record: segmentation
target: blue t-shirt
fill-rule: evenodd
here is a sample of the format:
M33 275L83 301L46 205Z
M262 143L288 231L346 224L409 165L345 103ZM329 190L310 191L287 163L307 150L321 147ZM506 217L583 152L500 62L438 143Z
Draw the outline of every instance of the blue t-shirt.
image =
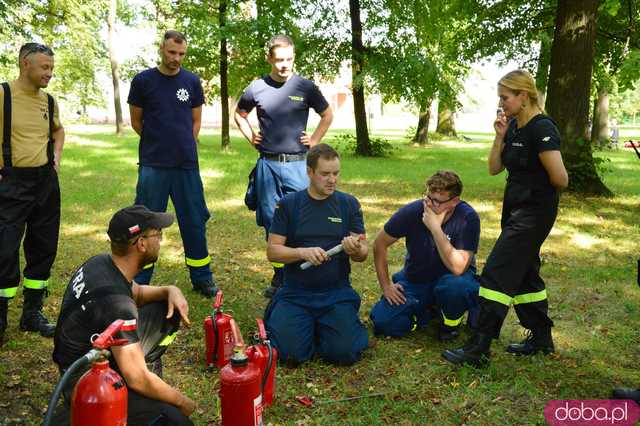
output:
M422 200L416 200L400 208L389 220L384 227L384 231L393 238L405 238L406 252L404 270L409 281L417 284L434 282L444 275L450 272L440 258L436 245L430 232L422 220L424 209ZM479 216L471 206L462 200L457 206L448 221L443 224L443 231L455 249L470 251L476 253L479 245L480 225ZM475 255L470 265L475 267Z
M143 109L143 125L139 148L139 164L144 166L184 168L189 169L198 167L197 147L193 132L192 109L204 105L204 94L199 78L194 74L184 69L180 69L179 73L174 76L163 75L157 68L151 68L136 75L132 81L127 103Z
M259 121L262 140L258 148L262 153L280 153L293 154L306 152L309 148L301 143L300 139L307 126L309 108L313 108L318 113L322 113L329 105L317 86L312 81L294 74L284 83L275 81L268 75L253 81L248 87L239 100L238 109L249 113L253 108L257 108L257 116Z
M287 237L286 246L295 248L300 247L320 247L327 250L341 243L342 239L351 233L364 234L365 230L362 211L359 203L356 198L349 194L343 193L337 191L329 197L323 200L316 200L310 197L306 189L293 193L287 194L276 206L273 222L270 229L270 233ZM285 285L322 290L343 286L349 283L350 265L349 257L345 253L341 252L319 266L313 266L306 270L301 270L300 266L303 262L297 262L285 265L284 272L284 279Z

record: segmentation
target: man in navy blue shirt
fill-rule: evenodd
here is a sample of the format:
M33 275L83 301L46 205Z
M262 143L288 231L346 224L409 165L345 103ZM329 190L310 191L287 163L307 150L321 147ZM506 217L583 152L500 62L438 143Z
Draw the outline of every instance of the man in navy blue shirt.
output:
M411 202L397 211L386 224L374 242L374 262L379 283L383 292L383 297L373 308L370 316L374 324L374 333L392 336L401 336L418 327L425 326L434 315L442 318L438 336L441 341L454 339L465 312L470 311L468 322L470 326L474 326L474 317L477 313L479 284L475 277L475 254L479 245L480 223L478 215L470 205L460 199L462 183L459 177L452 171L439 171L427 180L423 199ZM389 279L387 256L388 248L401 238L405 238L406 252L404 268Z
M211 270L206 238L206 223L210 216L204 197L202 181L199 172L197 145L204 99L201 83L197 76L181 67L187 48L186 37L179 32L170 30L165 33L160 48L161 63L156 67L145 70L134 77L128 99L133 129L140 135L138 179L135 204L142 204L153 211L166 212L169 196L174 206L185 251L185 261L188 266L193 289L208 297L214 297L217 291ZM135 279L138 284L149 284L155 264L149 264Z
M293 40L286 35L280 34L273 37L267 44L267 61L271 66L271 73L252 82L240 98L235 114L235 121L243 135L260 154L256 167L256 189L258 203L256 211L256 221L259 226L263 226L268 236L277 201L287 194L306 188L309 183L306 172L305 156L308 149L319 143L331 124L333 117L332 110L317 86L310 80L301 77L293 73L293 65L295 57ZM274 274L271 287L265 291L265 297L271 297L282 283L282 264L274 263ZM320 115L321 119L315 131L310 136L305 132L310 108ZM256 107L260 130L256 133L248 119L248 114Z
M365 231L361 209L356 197L336 190L340 169L340 162L337 152L327 144L319 144L309 150L307 157L307 172L311 183L307 189L286 195L277 205L268 240L267 255L269 260L285 264L283 288L275 293L265 314L265 325L283 361L296 365L308 360L315 354L332 363L347 365L357 362L368 345L368 334L358 315L360 297L350 285L350 260L362 262L367 258L368 250L364 237ZM344 251L332 256L327 255L327 250L341 243ZM301 264L306 261L314 265L305 270L301 270Z

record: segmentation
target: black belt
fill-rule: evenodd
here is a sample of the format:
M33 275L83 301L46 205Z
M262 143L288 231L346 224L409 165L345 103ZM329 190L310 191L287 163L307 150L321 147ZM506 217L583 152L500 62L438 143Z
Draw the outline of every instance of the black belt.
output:
M261 158L269 160L274 160L279 162L283 162L304 161L306 158L306 153L292 154L287 154L283 153L277 154L265 153L261 153Z
M29 178L36 178L49 175L53 169L53 166L50 164L46 164L42 166L32 167L4 167L0 169L0 175L4 176L15 175L20 177Z

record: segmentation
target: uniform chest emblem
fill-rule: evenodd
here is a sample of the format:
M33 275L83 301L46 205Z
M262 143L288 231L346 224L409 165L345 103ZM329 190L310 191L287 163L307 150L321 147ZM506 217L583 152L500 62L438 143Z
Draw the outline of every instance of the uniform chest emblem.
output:
M342 219L338 217L328 217L328 220L334 223L342 223Z
M520 142L514 142L513 141L512 146L517 147L522 147L525 145Z
M296 96L290 95L292 96L288 96L289 99L293 101L297 101L300 102L304 100L305 99L301 96Z
M189 99L189 94L187 90L183 88L179 89L178 89L176 93L177 99L182 102L187 102Z

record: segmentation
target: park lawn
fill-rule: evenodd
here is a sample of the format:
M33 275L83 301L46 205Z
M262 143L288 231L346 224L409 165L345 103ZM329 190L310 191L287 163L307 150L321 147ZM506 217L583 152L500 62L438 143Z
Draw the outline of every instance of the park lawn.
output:
M636 260L639 255L640 161L628 149L597 154L611 157L610 170L604 179L617 196L610 199L563 195L557 224L542 249L543 275L547 282L557 353L547 357L517 358L502 351L508 343L523 338L512 309L498 341L494 342L492 364L484 370L452 367L439 357L443 348L461 345L463 338L448 346L437 341L435 323L402 339L373 338L361 362L351 367L334 367L315 360L295 369L278 368L276 402L264 412L265 424L544 424L543 409L550 399L605 399L614 385L640 386L639 357L640 291L635 283ZM61 175L62 201L61 237L45 313L55 319L66 283L76 268L90 256L108 250L106 226L113 213L134 200L136 177L137 139L130 130L121 138L114 137L109 126L80 126L69 128ZM354 194L362 204L370 243L394 210L421 195L425 178L439 168L456 169L465 184L463 198L476 208L483 222L478 261L480 269L499 233L501 200L505 176L489 177L486 171L486 159L491 136L473 135L471 141L439 141L425 148L411 146L389 133L397 149L391 158L377 159L343 156L341 190ZM257 155L236 133L228 152L220 152L218 135L205 130L201 140L200 161L207 202L213 216L208 225L208 240L215 276L225 295L225 308L232 310L248 342L267 303L261 294L273 272L265 258L264 234L242 202L247 178ZM164 358L166 380L191 396L199 405L192 419L199 425L220 423L219 373L205 369L202 321L210 311L210 302L191 291L177 225L166 231L154 282L181 286L189 301L192 327L181 331ZM0 403L0 424L39 424L59 374L51 359L52 341L17 330L22 301L20 295L10 306L10 323L1 352L0 388L5 396ZM380 296L371 254L367 262L353 265L352 282L362 298L361 319L371 328L368 313ZM386 391L385 396L323 405L310 409L296 403L295 395L308 395L323 400L358 396ZM396 244L390 251L391 271L402 267L403 244Z

